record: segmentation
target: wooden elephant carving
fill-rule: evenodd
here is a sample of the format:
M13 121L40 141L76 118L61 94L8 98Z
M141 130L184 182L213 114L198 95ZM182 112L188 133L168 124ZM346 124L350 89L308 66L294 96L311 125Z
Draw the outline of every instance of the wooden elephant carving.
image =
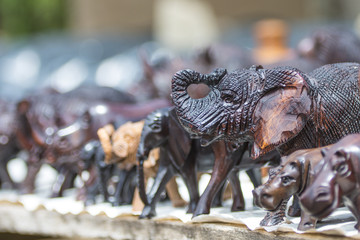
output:
M257 158L273 150L279 151L282 156L286 156L297 150L320 147L332 144L349 134L360 132L360 102L359 79L359 63L341 63L325 65L308 74L291 67L281 67L270 69L264 69L260 66L239 70L229 73L224 69L217 69L211 74L203 74L190 70L183 70L176 73L172 81L172 96L178 117L183 127L190 133L203 139L203 145L209 144L217 140L224 140L236 143L251 142L253 146L251 152L252 158ZM187 92L189 86L201 83L208 85L210 90L209 94L202 98L192 98Z
M92 106L101 104L112 104L119 102L126 104L134 103L133 97L127 93L116 90L112 88L95 86L83 86L69 92L61 94L53 91L43 90L35 94L26 97L17 103L16 128L16 137L21 148L29 151L28 166L28 173L22 185L22 191L28 193L34 191L34 186L35 178L45 158L53 164L56 160L54 155L46 153L53 142L54 134L63 127L73 123L85 112ZM58 189L61 190L53 193L54 196L60 196L62 189ZM74 176L69 177L74 179Z
M140 195L145 205L141 218L150 218L156 215L155 208L159 197L163 190L165 185L174 174L178 174L182 176L189 192L190 200L188 211L196 216L198 212L201 213L209 213L211 205L214 199L221 199L221 189L228 178L232 187L233 199L232 211L237 211L244 210L244 201L238 176L237 175L239 169L247 169L255 166L255 163L245 156L246 147L244 146L237 150L233 150L233 146L223 141L208 147L201 147L199 139L192 139L180 124L175 112L174 108L163 108L155 111L147 116L142 133L137 155L139 163L139 185ZM156 176L155 181L149 193L145 193L143 174L143 165L150 150L160 146L160 154L159 169ZM212 180L217 179L220 181L211 181L203 194L199 197L197 181L197 172L208 172L212 168L215 159L225 157L227 161L216 161L223 167L230 170L218 175L212 174ZM259 185L259 180L255 177L251 177L255 186ZM255 174L249 173L250 177Z
M105 156L104 163L111 164L116 164L119 169L130 170L137 165L136 155L140 140L142 130L144 125L144 121L140 121L138 122L128 122L122 125L116 130L114 129L113 125L107 125L101 128L97 131ZM159 166L158 159L159 161L159 147L151 150L147 159L144 163L144 174L146 180L151 177L155 177ZM170 199L174 207L178 207L185 206L187 203L181 197L178 191L178 187L175 178L172 178L167 185L166 189ZM138 194L138 190L135 190L134 198L132 203L134 211L142 211L144 206ZM120 190L117 189L115 199L115 204L118 204ZM118 185L118 189L122 187Z

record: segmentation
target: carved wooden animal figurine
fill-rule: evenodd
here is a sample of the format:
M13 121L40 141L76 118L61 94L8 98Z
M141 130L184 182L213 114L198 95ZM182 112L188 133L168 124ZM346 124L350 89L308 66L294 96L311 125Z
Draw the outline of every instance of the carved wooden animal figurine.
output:
M316 30L310 35L302 39L299 43L294 57L290 59L285 59L269 65L265 66L265 68L271 68L281 66L290 66L295 67L305 72L310 72L317 68L326 64L330 64L344 62L355 62L360 63L360 39L355 33L346 29L338 27L328 26Z
M228 160L227 164L241 166L229 174L229 180L232 187L233 197L232 211L244 210L244 201L237 173L239 169L247 169L249 162L242 159L246 149L234 150L232 145L224 142L214 144L210 147L201 148L199 140L191 139L189 134L183 129L178 120L173 108L167 108L155 111L146 118L137 154L139 162L139 187L141 199L146 204L140 218L150 218L156 215L155 208L161 194L164 190L165 185L174 174L180 174L183 178L189 192L190 200L188 212L194 212L199 200L199 194L197 184L197 172L206 172L211 169L215 158L221 158L225 156ZM143 164L150 150L160 146L160 154L159 169L156 176L154 184L146 196L143 175ZM216 188L211 188L205 193L201 207L203 211L210 211L211 204L214 199L221 198L222 190L218 196L215 195L225 183L226 178L220 182ZM256 178L252 178L257 186ZM225 163L218 160L219 163Z
M293 50L288 47L287 44L288 29L287 25L284 21L277 19L265 19L256 23L254 27L254 34L256 46L253 50L253 54L255 59L255 62L259 64L270 64L278 61L287 59L292 58L294 54Z
M253 192L255 204L269 211L277 210L280 207L286 207L280 203L294 195L298 196L306 190L312 183L318 172L314 169L318 169L322 159L321 150L324 148L317 148L313 149L299 150L286 157L283 157L281 165L273 169L274 172L272 178L270 179L264 184L255 189ZM308 214L302 210L301 215L301 220L298 226L298 230L306 230L315 226L317 219L313 218Z
M115 206L127 204L131 204L133 200L133 197L137 184L136 166L128 170L116 168L115 164L106 164L104 161L105 155L102 147L100 141L96 140L93 140L85 144L80 153L79 159L84 163L83 170L87 170L89 173L89 178L84 180L84 185L78 192L78 199L84 201L86 205L95 203L96 198L100 193L106 203L110 201L108 190L108 185L112 184L112 177L115 176L118 178L116 192L114 193L115 197L115 202L112 202ZM79 177L83 177L81 173Z
M88 106L88 107L84 114L70 124L57 129L57 131L52 134L50 143L46 145L47 150L44 154L47 159L52 159L53 164L60 165L62 170L59 175L58 179L62 181L66 176L77 175L82 169L77 166L79 152L86 143L97 138L97 130L101 127L109 123L123 123L129 120L137 120L142 119L149 113L158 108L162 107L169 106L168 100L156 99L143 104L129 104L102 102ZM67 161L59 162L55 163L58 156L67 156ZM60 182L54 184L61 185L63 184ZM58 195L62 195L62 190L61 190Z
M255 66L249 69L239 70L229 73L224 69L217 69L213 73L205 75L191 70L183 70L174 75L172 83L172 96L180 122L189 133L202 138L205 145L218 140L224 139L235 143L252 142L251 157L256 158L276 149L284 156L288 155L297 150L329 145L337 141L342 137L348 134L360 132L360 124L358 120L360 115L359 64L353 63L328 64L308 74L306 74L297 69L289 67L280 67L272 69L264 69ZM199 84L204 83L208 85L210 89L209 94L203 98L195 99L189 96L186 89L192 84ZM300 211L290 212L291 215L296 215ZM222 168L221 171L231 171ZM269 221L274 224L278 221Z
M62 127L72 123L88 110L90 106L109 103L109 104L122 101L129 104L134 102L133 98L128 94L110 88L93 86L94 87L82 87L64 94L60 94L55 92L43 91L31 96L25 98L17 104L17 127L16 136L21 148L29 151L28 166L28 173L22 185L22 191L28 193L34 191L34 186L35 178L42 164L42 159L48 157L49 162L54 162L54 158L50 159L52 156L45 156L45 152L52 143L52 139L55 132ZM53 195L59 195L57 192Z
M298 48L299 55L309 59L314 59L321 64L329 64L345 62L355 62L360 63L360 39L354 32L347 29L340 27L331 26L327 27L324 27L316 30L309 36L305 38L299 43Z
M107 125L97 131L103 149L105 154L105 163L110 164L116 164L119 169L129 170L137 165L136 154L140 140L142 130L144 125L144 121L140 121L138 122L128 122L122 125L118 129L114 129L113 125ZM144 168L145 180L151 177L155 177L158 167L159 153L159 149L157 148L150 151L147 161L144 162ZM167 185L166 189L170 199L174 207L181 207L187 204L181 197L178 191L178 187L175 178L172 178ZM136 190L132 203L134 211L141 211L144 206ZM120 196L115 196L115 204L118 205L119 203ZM123 187L118 185L118 189ZM120 190L115 191L120 194Z
M12 189L16 188L16 185L11 178L7 169L8 162L20 151L19 143L17 141L15 136L17 127L16 120L16 111L15 104L0 99L0 183L2 189Z
M306 190L300 197L302 208L311 215L317 218L324 218L329 215L343 202L355 216L357 220L355 227L360 232L360 194L359 190L360 180L360 134L353 134L345 137L334 145L323 151L324 163L313 183Z
M142 81L140 86L135 86L134 92L139 93L141 99L149 95L156 98L160 97L167 98L170 96L171 90L171 81L168 80L179 70L191 67L200 72L209 73L213 68L223 67L229 69L236 69L244 67L249 67L254 64L250 53L236 46L220 44L212 44L212 45L199 49L195 50L193 54L189 57L182 57L178 56L172 58L160 57L164 54L155 54L152 61L147 60L146 54L142 54L142 61L145 75L145 79Z

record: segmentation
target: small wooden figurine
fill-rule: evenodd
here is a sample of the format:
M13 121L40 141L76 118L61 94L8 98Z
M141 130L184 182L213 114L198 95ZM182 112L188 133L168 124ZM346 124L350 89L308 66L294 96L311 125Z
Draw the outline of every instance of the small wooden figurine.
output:
M285 22L281 20L277 19L267 19L259 21L255 24L254 29L254 34L256 46L253 50L253 55L254 59L257 64L270 64L276 62L280 60L284 60L292 58L294 54L293 50L288 47L287 44L288 28Z
M140 218L150 218L156 215L155 209L160 195L164 189L165 185L174 174L180 174L183 178L189 192L190 200L188 212L197 215L210 212L211 203L215 199L220 198L215 194L221 195L221 189L228 178L232 187L233 199L233 204L231 210L236 211L244 210L244 201L238 176L237 175L239 169L248 169L255 164L248 158L242 158L246 150L244 146L234 151L234 145L223 142L216 143L208 147L201 147L199 139L192 139L188 133L182 127L176 115L174 108L166 108L157 110L147 116L145 121L137 154L139 163L139 186L140 194L145 206ZM149 193L145 194L145 189L143 177L143 165L150 150L160 146L160 154L159 169L156 176L155 181ZM197 172L208 172L213 166L214 160L218 158L223 159L224 156L227 161L217 161L217 167L234 170L222 175L212 175L210 183L217 179L221 179L213 184L209 184L204 193L199 197L197 181ZM260 185L260 180L250 173L251 178L255 186Z
M287 206L281 203L293 196L297 197L307 189L312 183L315 177L317 176L320 163L322 159L321 150L324 148L316 148L314 149L299 150L283 158L280 166L272 169L273 173L271 178L264 184L260 186L253 191L254 199L255 204L269 211L273 211ZM298 230L306 230L315 227L316 221L317 219L313 218L308 214L303 211L301 213L301 220L298 226Z
M235 143L252 142L251 156L255 159L273 150L279 151L282 156L286 156L297 150L320 147L332 144L348 134L360 132L360 101L359 78L359 63L340 63L325 65L308 74L291 67L280 67L272 69L264 69L260 66L254 66L249 69L237 70L228 74L225 69L216 69L212 74L203 74L190 70L183 70L176 73L172 81L172 96L177 115L182 125L191 135L201 138L204 145L210 144L215 141L224 140ZM211 89L208 95L202 98L196 99L189 96L187 89L191 84L206 83ZM300 213L300 209L288 214L295 216ZM220 171L231 171L223 167ZM276 215L277 211L270 213Z
M131 170L137 164L136 155L140 140L141 133L144 125L144 121L140 121L138 122L128 122L122 125L118 129L114 129L113 125L109 124L98 130L98 135L105 154L105 163L110 164L116 164L119 169ZM159 148L151 150L147 159L144 163L144 174L146 180L151 177L155 177L157 171L159 166L158 162L159 158ZM166 189L170 199L174 207L181 207L187 204L181 197L178 191L178 187L175 178L172 178L167 185ZM144 206L138 195L138 190L135 190L134 198L132 203L133 211L142 211ZM119 196L115 196L115 202L117 197Z
M339 207L342 202L348 207L355 217L357 221L355 228L360 232L360 193L359 189L360 181L360 134L354 134L347 136L332 146L323 150L323 158L324 163L317 176L313 182L300 197L302 208L309 214L316 218L324 218L331 214L335 209Z

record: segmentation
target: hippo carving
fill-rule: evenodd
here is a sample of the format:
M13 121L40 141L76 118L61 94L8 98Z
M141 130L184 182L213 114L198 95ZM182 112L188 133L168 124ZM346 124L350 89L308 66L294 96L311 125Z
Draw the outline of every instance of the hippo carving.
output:
M323 159L324 163L316 178L309 188L300 196L301 207L315 218L325 218L333 212L343 202L355 216L357 220L355 227L360 232L360 193L359 189L360 179L360 134L353 134L346 137L323 152L324 157Z
M275 171L274 176L264 184L260 186L253 191L254 199L255 204L269 211L273 211L281 207L283 207L282 202L294 195L298 196L312 184L314 177L319 173L316 170L321 163L322 158L321 151L324 148L317 148L313 149L299 150L286 157L282 157L282 164L273 170ZM309 217L311 216L303 211L301 213L301 220L298 226L298 230L305 230L314 227L317 219Z

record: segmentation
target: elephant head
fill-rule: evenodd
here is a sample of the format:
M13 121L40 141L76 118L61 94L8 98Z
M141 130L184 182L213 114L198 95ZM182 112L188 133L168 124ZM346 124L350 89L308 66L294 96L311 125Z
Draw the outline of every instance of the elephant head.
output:
M56 161L56 158L62 155L69 155L73 154L78 151L83 147L85 143L91 140L91 123L92 119L90 113L87 111L73 123L58 129L53 135L47 146L45 154L49 162L53 162Z
M217 69L210 74L205 75L191 70L183 70L176 73L172 80L172 96L178 116L184 128L194 136L201 136L203 145L208 145L213 141L219 139L235 142L244 142L253 141L252 157L256 158L274 149L278 146L288 141L299 133L304 127L309 117L312 103L310 81L301 71L288 67L282 67L271 69L264 69L260 66L254 66L249 69L239 70L229 73L224 69ZM188 92L188 87L193 84L207 84L210 89L209 95L196 99L191 97Z
M137 122L128 122L120 126L117 130L112 131L107 131L106 129L109 125L99 129L97 132L103 149L105 154L105 163L110 164L120 164L121 168L128 168L133 167L136 163L136 154L140 139L142 128L143 130L144 121Z
M168 119L169 121L169 108L165 108L156 110L148 115L145 119L143 128L141 134L139 145L137 150L136 157L138 161L138 174L139 194L144 204L148 204L147 197L145 190L144 169L144 162L148 157L152 149L156 148L165 143L168 138L169 132Z

